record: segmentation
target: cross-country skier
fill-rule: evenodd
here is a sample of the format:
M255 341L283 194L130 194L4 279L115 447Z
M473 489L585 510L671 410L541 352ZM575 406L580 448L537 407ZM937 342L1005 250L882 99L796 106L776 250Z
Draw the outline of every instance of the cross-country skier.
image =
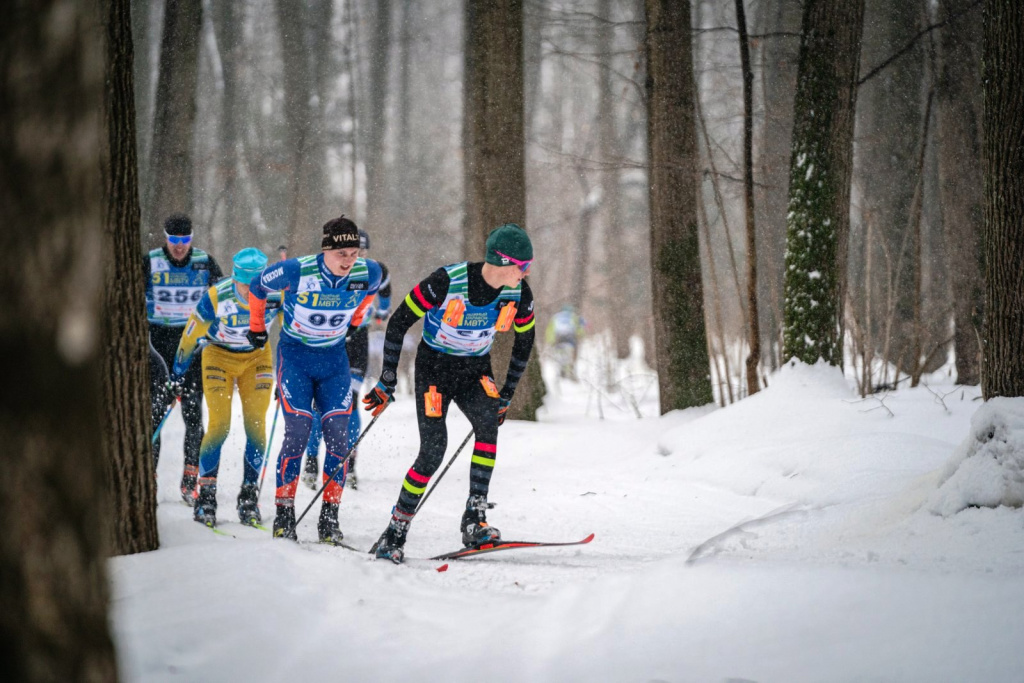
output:
M346 467L339 468L347 451L347 422L352 409L349 363L344 342L350 326L359 327L381 283L381 268L375 261L359 258L359 230L352 221L342 216L323 225L322 253L283 261L268 267L252 283L250 290L250 342L259 349L268 341L263 312L268 294L273 291L284 291L284 322L278 348L277 374L281 405L284 413L285 433L277 464L276 514L273 531L275 537L296 539L294 500L300 473L302 456L310 434L313 399L322 412L322 426L326 448L324 467L324 492L318 527L320 541L335 544L341 542L343 535L338 526L338 510L345 481ZM327 478L335 469L339 470L332 480Z
M371 318L378 324L385 322L390 309L391 285L387 267L378 260L382 273L382 280L375 301L359 326L350 332L346 344L352 378L352 404L358 407L359 394L369 364L369 329ZM314 406L314 417L310 439L307 445L305 465L302 480L315 489L318 472L318 456L320 443L322 436L319 426L319 410ZM348 429L349 444L355 443L361 430L361 422L358 410L354 410L349 418ZM349 457L346 487L353 489L357 489L357 478L355 470L357 451L352 449ZM360 228L360 245L359 256L365 259L370 247L369 234Z
M150 341L168 368L172 367L180 339L189 316L206 290L222 277L222 271L212 256L192 246L193 225L190 219L182 214L172 214L164 223L166 244L144 256L143 263L146 280L145 290ZM191 505L197 476L200 445L203 437L201 368L198 362L178 383L170 386L168 391L151 380L152 394L167 396L161 413L169 406L175 395L180 395L182 414L185 425L184 452L184 468L180 489L183 499ZM154 458L158 461L160 453L160 438L153 445Z
M498 427L502 424L521 375L525 371L535 337L534 298L526 280L533 257L532 243L522 227L509 223L494 229L487 238L485 262L463 262L439 268L414 288L396 309L387 328L380 380L362 402L378 416L392 400L403 337L412 324L424 317L422 338L415 361L415 393L420 442L419 455L408 472L388 526L379 541L376 556L402 563L405 539L419 501L442 459L447 445L446 416L453 400L471 422L476 439L471 461L469 495L460 526L464 545L469 546L500 540L500 532L486 523L487 495L495 461ZM515 339L506 379L500 393L494 383L489 353L496 331L515 329Z
M575 379L575 368L578 346L586 331L586 322L571 304L565 304L551 319L546 330L545 339L548 347L552 349L559 365L560 376L564 378Z
M208 429L201 442L197 486L194 503L194 520L212 527L216 525L217 479L222 447L230 429L233 393L236 382L241 400L246 440L242 483L237 502L239 518L243 524L259 523L261 519L257 498L257 481L267 449L265 423L273 382L272 356L270 346L255 349L245 336L249 329L249 284L267 265L268 257L257 248L246 248L234 255L231 280L225 279L205 292L190 317L179 345L172 370L171 382L178 382L189 368L201 339L207 343L201 358L203 389L208 410ZM269 296L265 309L265 325L269 326L281 309L281 296L276 294Z

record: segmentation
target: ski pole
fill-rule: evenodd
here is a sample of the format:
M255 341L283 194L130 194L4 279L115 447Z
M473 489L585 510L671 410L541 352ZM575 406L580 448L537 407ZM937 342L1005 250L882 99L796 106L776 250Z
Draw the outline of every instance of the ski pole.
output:
M260 481L257 490L257 500L260 493L265 479L265 475L269 458L277 422L280 412L280 402L277 400L274 417L272 421L272 426L265 450L261 472Z
M427 499L456 459L462 450L466 445L475 432L471 429L462 443L455 452L452 457L434 481L430 488L418 503L413 515L417 514ZM375 553L379 544L379 538L372 546L368 553Z
M472 428L459 447L455 452L452 457L434 481L431 487L420 500L413 514L418 513L420 509L424 504L445 474L463 449L467 444L473 435Z
M317 500L320 498L327 486L341 470L346 465L349 456L356 448L373 426L382 413L375 415L367 426L347 451L340 463L329 476L299 517L295 521L296 528Z
M166 411L154 432L152 437L151 444L155 444L166 421L169 417L179 398L176 397Z

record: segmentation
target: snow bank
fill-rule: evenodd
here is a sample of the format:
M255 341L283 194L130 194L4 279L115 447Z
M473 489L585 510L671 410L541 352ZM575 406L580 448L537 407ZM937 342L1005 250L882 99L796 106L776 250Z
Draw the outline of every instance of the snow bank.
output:
M802 397L835 398L848 398L855 394L850 384L845 378L841 369L820 359L812 365L793 359L782 366L779 371L771 376L768 388L777 393L784 391L794 393Z
M957 449L946 465L938 489L930 498L929 509L935 514L949 517L969 507L992 507L1007 506L1020 508L1024 503L1024 398L994 398L981 406L972 418L970 434Z

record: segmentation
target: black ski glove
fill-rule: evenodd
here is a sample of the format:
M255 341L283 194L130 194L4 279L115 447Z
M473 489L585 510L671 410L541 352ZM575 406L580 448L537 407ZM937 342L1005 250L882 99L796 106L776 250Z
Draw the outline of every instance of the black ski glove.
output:
M505 420L512 400L511 396L507 398L503 397L499 397L498 420L498 425L501 426Z
M262 348L267 344L269 334L265 331L261 332L256 332L250 329L250 330L246 332L246 337L252 346L257 349Z

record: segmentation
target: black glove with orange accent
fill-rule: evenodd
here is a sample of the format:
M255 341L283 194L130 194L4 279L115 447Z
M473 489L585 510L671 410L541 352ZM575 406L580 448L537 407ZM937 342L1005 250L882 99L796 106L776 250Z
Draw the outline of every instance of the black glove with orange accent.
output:
M396 376L394 371L385 369L381 374L379 381L377 383L362 400L364 406L364 410L371 411L374 417L379 416L394 398L393 397L396 384Z
M498 425L501 426L505 421L512 399L511 397L499 397L498 420Z

